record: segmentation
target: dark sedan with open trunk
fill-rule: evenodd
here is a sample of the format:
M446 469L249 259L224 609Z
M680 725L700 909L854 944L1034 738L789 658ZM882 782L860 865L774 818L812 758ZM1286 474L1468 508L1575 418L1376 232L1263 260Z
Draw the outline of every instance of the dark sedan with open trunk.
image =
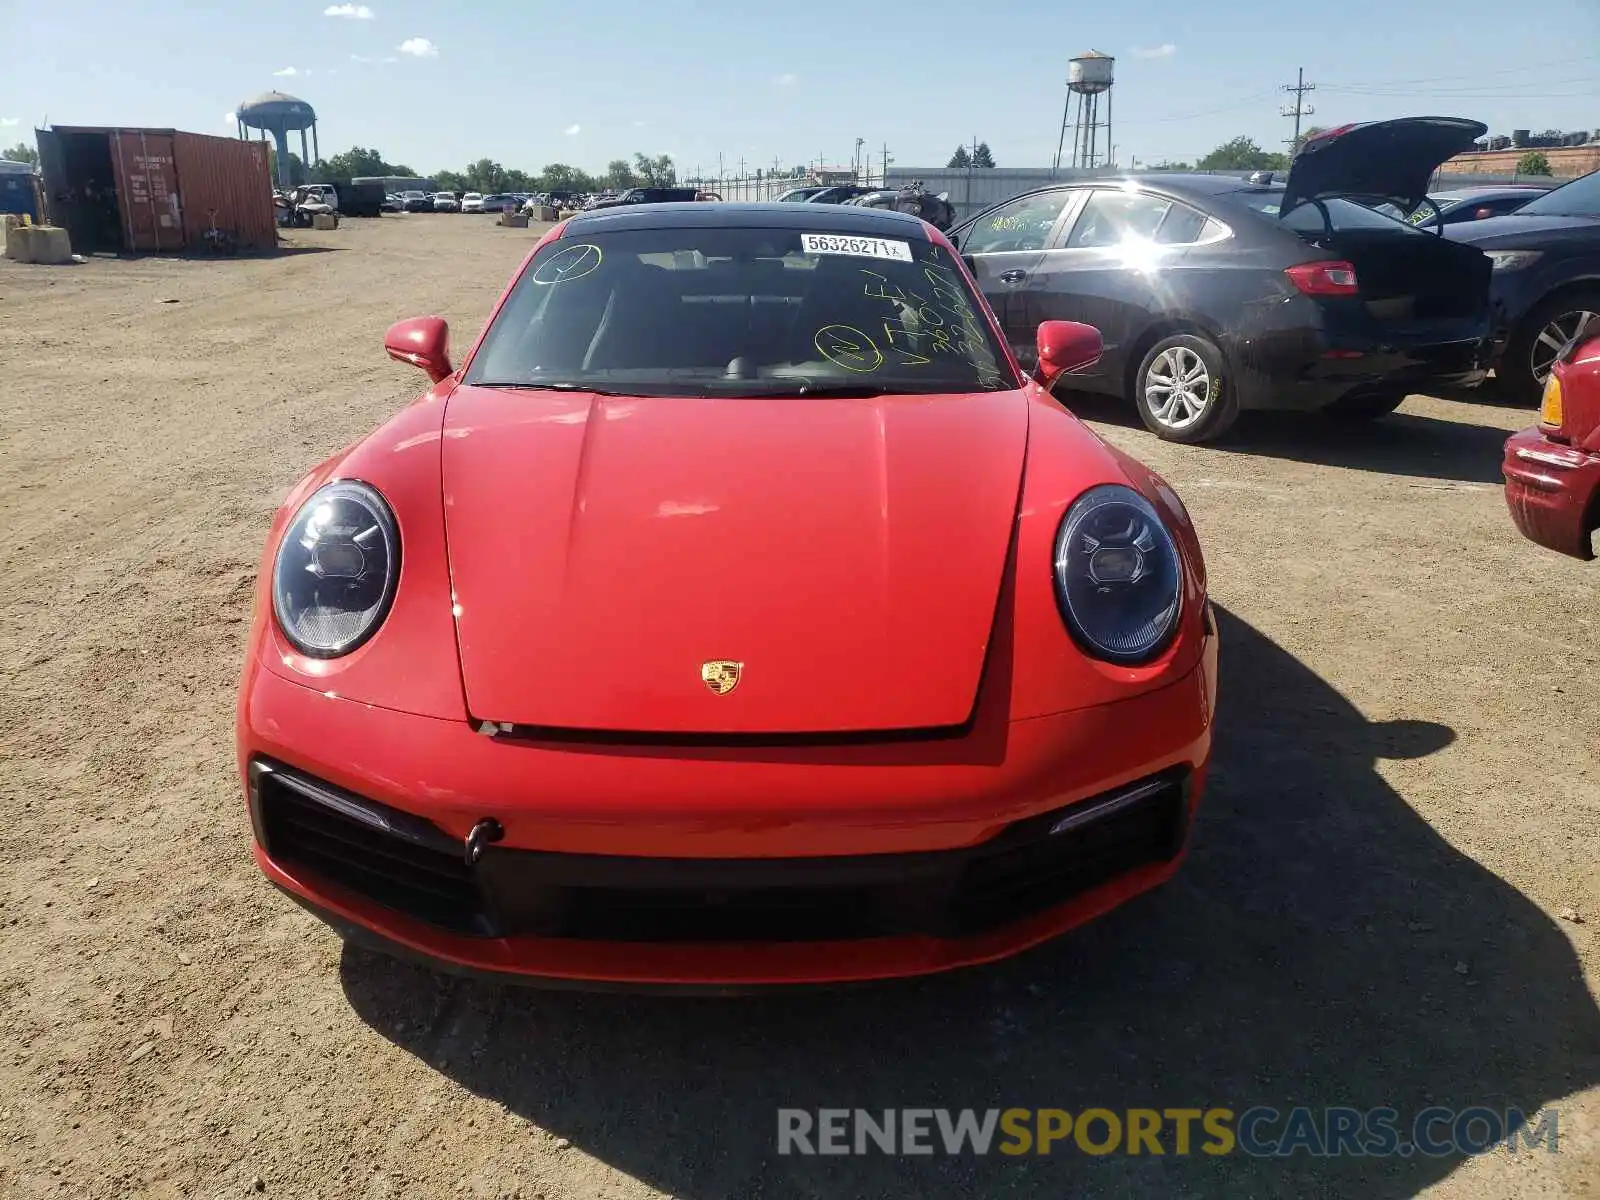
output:
M1308 140L1283 181L1252 182L1229 176L1154 174L1052 186L1008 200L951 231L1020 357L1026 360L1042 320L1069 319L1096 325L1104 336L1105 354L1097 368L1064 381L1075 388L1133 398L1147 427L1169 441L1201 442L1222 436L1244 408L1318 409L1342 418L1369 419L1391 412L1412 391L1482 382L1488 353L1490 260L1477 250L1373 211L1371 204L1389 202L1410 211L1423 201L1433 169L1486 132L1476 121L1429 116L1343 127Z

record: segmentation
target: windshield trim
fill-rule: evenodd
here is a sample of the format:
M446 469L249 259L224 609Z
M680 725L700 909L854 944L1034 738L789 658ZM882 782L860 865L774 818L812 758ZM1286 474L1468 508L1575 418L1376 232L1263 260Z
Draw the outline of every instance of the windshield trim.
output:
M1508 216L1546 216L1582 218L1600 218L1600 171L1594 171L1566 182L1560 186L1536 196ZM1562 194L1586 196L1592 192L1594 199L1587 201L1591 206L1588 211L1577 211L1564 207L1549 207L1550 203L1563 204Z

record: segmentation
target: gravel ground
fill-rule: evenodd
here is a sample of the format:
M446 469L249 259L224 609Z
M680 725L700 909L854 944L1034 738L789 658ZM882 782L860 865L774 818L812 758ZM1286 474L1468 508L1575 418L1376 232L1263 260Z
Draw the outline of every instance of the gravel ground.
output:
M1218 760L1193 857L1173 885L1011 964L918 983L835 993L695 1000L527 992L459 982L350 950L257 877L232 757L232 706L259 543L272 507L304 469L382 420L419 388L421 377L385 359L380 337L394 318L438 311L469 338L534 235L473 218L421 215L295 234L293 251L266 261L104 260L54 270L0 262L0 553L0 1193L6 1196L611 1197L1187 1195L1600 1196L1600 567L1559 559L1518 538L1499 495L1499 444L1527 412L1419 396L1377 426L1344 432L1307 419L1249 421L1226 448L1168 447L1101 402L1083 408L1104 436L1153 462L1182 492L1205 539L1224 640ZM1369 1159L1057 1155L1016 1159L778 1158L776 1107L1224 1107L1387 1104L1408 1117L1428 1105L1559 1109L1560 1151Z

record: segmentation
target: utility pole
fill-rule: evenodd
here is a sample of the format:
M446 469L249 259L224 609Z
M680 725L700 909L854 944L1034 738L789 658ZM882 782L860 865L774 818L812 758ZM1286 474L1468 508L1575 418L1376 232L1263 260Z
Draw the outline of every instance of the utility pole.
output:
M740 198L744 199L744 186L745 160L741 154L738 167L738 182L740 190Z
M855 138L855 153L853 167L855 182L859 183L861 180L862 164L862 150L864 145L865 139L860 137Z
M889 149L885 141L882 148L881 168L883 173L882 185L887 187L887 175L891 161Z
M1283 85L1281 91L1295 95L1295 100L1292 106L1285 106L1281 111L1281 115L1294 118L1294 133L1289 145L1291 157L1299 149L1302 117L1314 114L1315 110L1313 106L1305 102L1306 94L1315 90L1317 85L1313 83L1307 84L1304 79L1304 71L1301 67L1297 72L1297 83Z

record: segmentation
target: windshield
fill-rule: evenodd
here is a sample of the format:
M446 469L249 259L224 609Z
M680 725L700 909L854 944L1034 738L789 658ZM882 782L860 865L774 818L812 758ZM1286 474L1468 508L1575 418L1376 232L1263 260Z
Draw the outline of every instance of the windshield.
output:
M987 319L947 249L925 241L814 233L794 229L677 227L577 235L542 247L519 278L472 362L465 381L486 386L561 387L636 395L806 395L832 392L934 394L1010 389L1019 386L1012 367L992 336Z
M1600 216L1600 172L1594 172L1538 197L1515 210L1516 216Z
M1302 203L1281 218L1285 227L1300 233L1318 233L1329 227L1335 230L1372 229L1417 231L1405 222L1403 218L1392 215L1395 207L1387 204L1374 208L1341 198L1330 198L1317 202ZM1280 187L1225 193L1221 198L1230 203L1241 204L1267 216L1280 217L1280 205L1284 189ZM1425 218L1434 214L1425 204L1422 209Z

